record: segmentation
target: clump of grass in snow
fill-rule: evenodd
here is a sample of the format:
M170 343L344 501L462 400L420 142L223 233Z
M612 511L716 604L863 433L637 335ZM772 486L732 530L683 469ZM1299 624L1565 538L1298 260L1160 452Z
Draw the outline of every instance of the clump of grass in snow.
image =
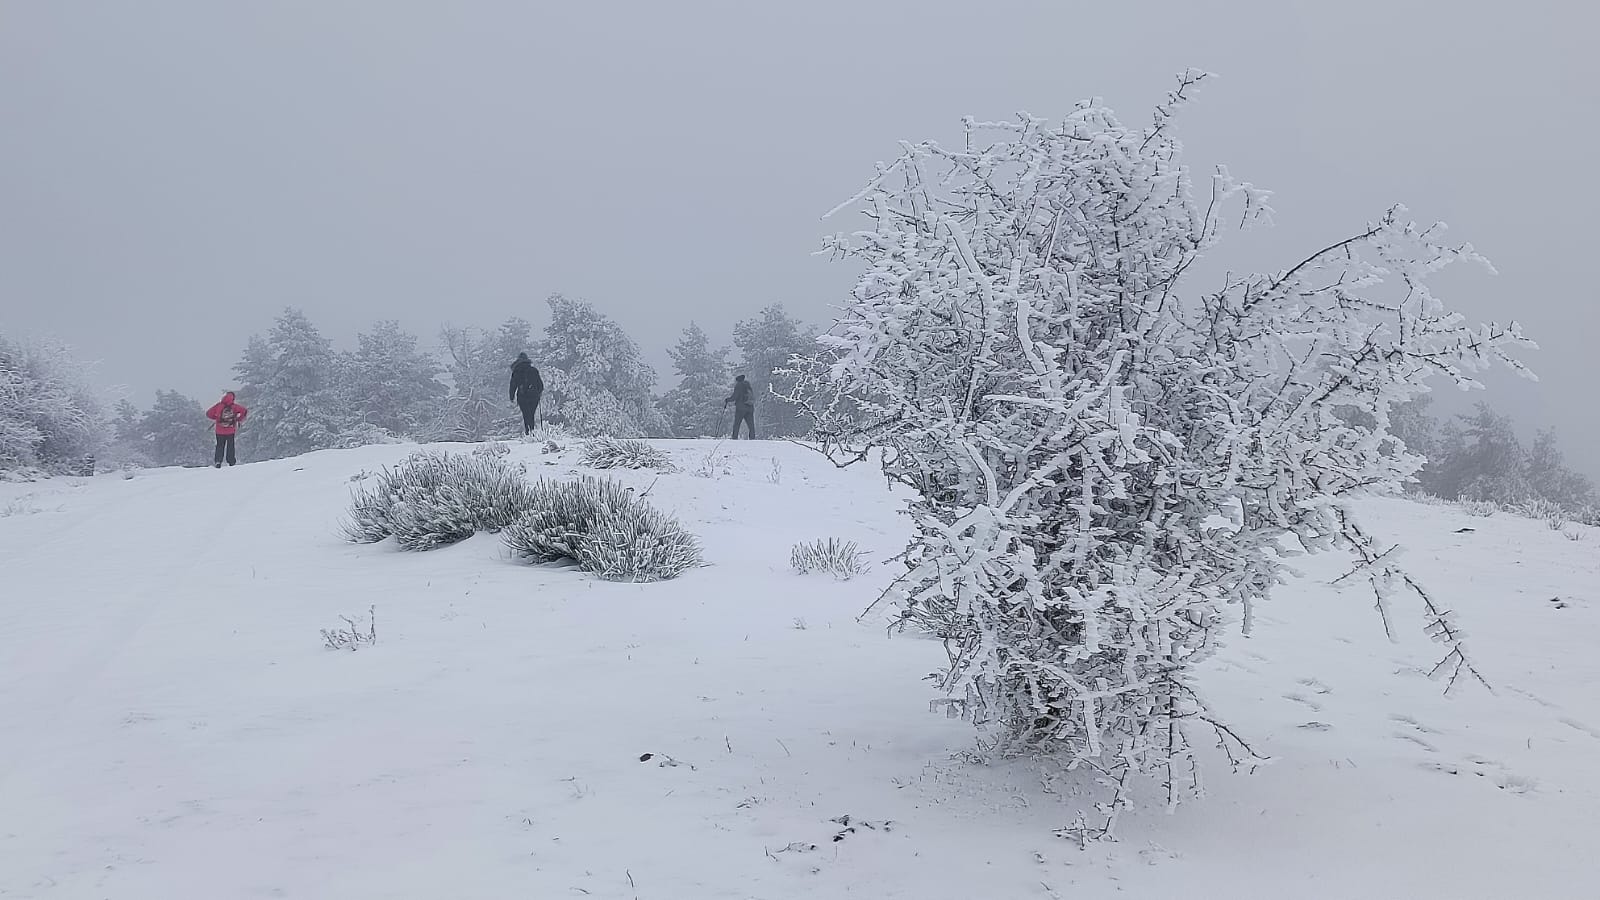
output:
M374 543L392 536L404 550L429 550L460 541L479 531L497 531L533 508L533 494L520 466L514 466L494 451L454 455L425 449L412 454L398 465L379 474L374 483L352 490L351 506L344 526L345 536L354 543Z
M609 437L601 437L589 441L584 445L582 453L584 464L597 469L653 469L659 471L672 471L674 467L664 452L643 441L632 439L621 439Z
M806 574L819 572L829 574L840 580L848 580L867 571L865 559L855 542L834 538L796 544L791 550L791 564L797 573Z
M609 581L650 582L673 578L701 562L698 541L673 518L658 511L616 482L588 478L576 481L541 481L533 486L534 509L503 529L503 540L519 556L538 562L574 561L585 570Z

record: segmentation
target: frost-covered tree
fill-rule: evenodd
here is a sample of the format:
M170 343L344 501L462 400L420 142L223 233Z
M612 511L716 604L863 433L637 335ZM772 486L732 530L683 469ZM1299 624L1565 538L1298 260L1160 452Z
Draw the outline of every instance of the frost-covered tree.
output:
M205 407L201 403L175 391L158 391L152 408L142 413L135 424L124 433L128 444L153 465L168 466L199 464L207 462L213 449L209 434L211 423L204 416Z
M788 315L781 303L772 303L752 318L735 323L734 342L742 355L736 367L751 382L757 401L757 423L761 433L770 437L797 437L805 434L811 425L791 398L795 388L795 376L790 370L795 356L808 357L817 352L815 334L801 322Z
M1552 428L1539 431L1527 455L1526 467L1527 479L1535 495L1574 512L1594 505L1597 499L1592 481L1586 476L1567 467L1563 453L1559 449L1556 433Z
M713 347L704 331L693 322L684 330L677 344L667 351L679 376L679 384L660 398L659 406L669 422L673 436L691 438L723 435L728 430L729 418L722 404L730 389L726 349Z
M330 343L300 309L288 308L280 315L265 337L252 336L240 362L234 368L240 380L238 399L249 408L249 418L238 439L241 454L247 458L281 458L340 445L340 435L355 418L341 394L339 377L345 365Z
M419 347L417 337L402 329L397 321L383 320L357 337L358 347L349 359L343 387L350 408L359 413L364 422L394 435L416 436L440 417L447 388L438 378L444 369L433 356Z
M114 434L114 426L105 422L102 401L90 384L85 365L76 359L66 346L46 340L15 341L0 335L0 473L38 470L53 474L76 473L105 448Z
M637 344L616 323L586 302L554 293L548 299L552 317L532 355L546 383L543 405L552 420L563 423L581 435L607 434L618 437L665 436L670 428L655 404L651 393L656 377L654 371L642 362Z
M447 355L452 386L445 404L444 424L438 437L472 441L510 438L521 434L521 416L510 403L508 394L510 369L518 353L528 351L533 341L531 324L522 318L513 317L491 332L462 327L446 327L440 336Z
M1510 418L1479 402L1471 414L1459 416L1442 430L1431 481L1433 492L1450 499L1460 498L1508 503L1526 498L1531 490L1525 475L1527 456Z
M1026 115L996 123L967 122L959 145L909 144L857 196L867 227L824 246L865 269L824 345L835 353L821 383L805 386L828 452L843 462L881 457L887 474L916 492L906 572L891 591L906 616L943 636L950 664L937 681L974 720L988 725L997 751L1044 750L1100 777L1115 790L1106 810L1123 805L1130 776L1151 772L1164 779L1172 803L1195 778L1197 740L1214 738L1237 760L1252 752L1203 699L1192 672L1232 622L1249 629L1252 610L1285 573L1276 550L1286 538L1307 550L1348 550L1384 607L1403 590L1419 603L1427 633L1447 648L1436 672L1453 683L1474 673L1450 611L1392 564L1387 548L1357 523L1347 501L1365 492L1397 490L1421 461L1412 453L1386 451L1389 408L1419 393L1430 374L1472 386L1471 374L1526 343L1515 325L1468 328L1430 291L1430 275L1458 260L1478 260L1470 246L1445 244L1442 226L1418 226L1397 206L1352 235L1275 272L1232 275L1205 289L1183 278L1229 226L1268 216L1264 193L1219 170L1198 184L1182 162L1171 120L1203 76L1190 72L1160 106L1150 127L1129 127L1093 101L1054 124ZM860 404L860 421L836 423L829 412L840 396ZM1351 424L1337 413L1347 406L1370 411L1372 425Z

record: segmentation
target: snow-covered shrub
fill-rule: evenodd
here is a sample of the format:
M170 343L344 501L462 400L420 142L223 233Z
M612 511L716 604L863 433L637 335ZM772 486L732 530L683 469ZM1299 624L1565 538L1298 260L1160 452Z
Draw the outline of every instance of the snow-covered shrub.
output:
M1086 102L1055 125L1027 115L996 124L966 120L964 139L953 147L909 143L855 198L866 210L863 231L827 240L825 249L864 268L837 324L820 340L831 357L803 386L825 450L842 465L881 456L887 475L915 492L907 571L888 593L908 610L950 623L949 666L938 680L972 719L990 728L995 751L1044 751L1106 780L1113 817L1134 775L1156 773L1174 804L1196 776L1197 729L1205 729L1238 762L1253 754L1202 697L1192 672L1232 621L1250 628L1252 610L1285 574L1275 548L1287 537L1308 551L1345 549L1384 605L1403 590L1419 601L1429 635L1447 648L1436 673L1452 683L1474 672L1450 611L1395 566L1386 546L1358 525L1347 499L1368 491L1398 492L1422 461L1387 437L1389 407L1423 392L1432 373L1472 387L1471 374L1526 343L1516 325L1469 328L1430 291L1430 275L1458 260L1479 260L1469 246L1445 244L1442 226L1417 225L1397 206L1357 233L1273 272L1232 274L1201 289L1183 280L1230 225L1266 218L1265 194L1219 170L1196 191L1172 130L1173 117L1203 76L1190 72L1144 128L1125 126L1105 107ZM834 412L853 404L859 416L842 420ZM1340 417L1342 407L1367 411L1365 418Z
M616 581L657 581L673 578L699 562L698 542L674 519L654 509L617 482L602 479L588 478L571 481L540 480L532 487L532 509L506 527L501 535L509 548L522 557L538 562L571 561L604 579Z
M791 551L791 565L798 574L824 573L841 580L848 580L865 572L868 567L856 543L835 538L796 544Z
M0 518L7 518L16 516L37 514L44 510L32 502L34 495L27 494L15 498L0 506Z
M379 426L364 422L359 422L342 429L332 440L333 448L348 449L366 446L404 443L405 439L394 434Z
M508 456L510 452L510 447L508 443L497 441L490 441L474 447L471 453L476 456L491 458L496 458Z
M673 471L674 467L667 455L659 449L641 440L606 437L599 437L586 442L583 447L582 456L585 465L598 469L650 469L666 472Z
M524 437L524 441L529 443L566 445L574 442L577 438L570 430L561 425L548 423L540 423L529 434Z
M498 531L533 507L532 487L525 478L523 466L514 466L497 455L455 454L429 450L415 452L394 468L385 470L371 483L354 488L344 529L347 540L370 544L392 536L403 550L428 550L460 541L479 531Z
M1560 531L1565 527L1569 519L1566 509L1560 503L1541 497L1533 497L1512 505L1506 508L1515 515L1525 518L1543 521L1551 530Z
M1459 503L1460 508L1469 515L1480 517L1491 517L1501 511L1501 507L1492 501L1478 500L1464 500Z

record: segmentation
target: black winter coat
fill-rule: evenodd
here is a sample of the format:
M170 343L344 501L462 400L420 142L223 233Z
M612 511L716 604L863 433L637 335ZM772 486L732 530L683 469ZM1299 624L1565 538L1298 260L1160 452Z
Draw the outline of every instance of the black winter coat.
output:
M510 399L514 402L526 402L537 404L542 394L544 387L539 371L529 361L520 359L512 365L510 385Z

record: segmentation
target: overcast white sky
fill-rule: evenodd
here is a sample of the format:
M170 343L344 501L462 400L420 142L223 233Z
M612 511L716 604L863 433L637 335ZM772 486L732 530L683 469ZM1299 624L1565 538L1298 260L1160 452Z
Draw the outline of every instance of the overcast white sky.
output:
M1600 475L1600 404L1594 402L1597 234L1600 67L1592 47L1600 16L1589 3L1241 0L1227 3L806 0L802 2L400 2L153 0L133 3L0 0L0 330L57 335L98 361L108 393L124 385L142 405L159 386L206 398L224 388L247 337L292 303L341 343L380 316L431 336L442 322L490 325L518 313L541 325L547 292L585 296L632 331L654 360L691 317L722 338L734 320L775 299L818 322L851 282L850 269L809 256L822 233L853 225L818 217L857 188L900 139L953 136L960 116L1057 115L1080 96L1102 95L1128 119L1142 121L1177 71L1194 65L1220 74L1180 126L1196 166L1226 161L1237 175L1274 190L1279 226L1220 251L1259 267L1286 266L1401 200L1420 218L1443 219L1497 263L1501 276L1452 275L1443 292L1472 318L1519 319L1544 349L1529 355L1541 384L1496 378L1487 397L1531 426L1558 422L1573 462Z

